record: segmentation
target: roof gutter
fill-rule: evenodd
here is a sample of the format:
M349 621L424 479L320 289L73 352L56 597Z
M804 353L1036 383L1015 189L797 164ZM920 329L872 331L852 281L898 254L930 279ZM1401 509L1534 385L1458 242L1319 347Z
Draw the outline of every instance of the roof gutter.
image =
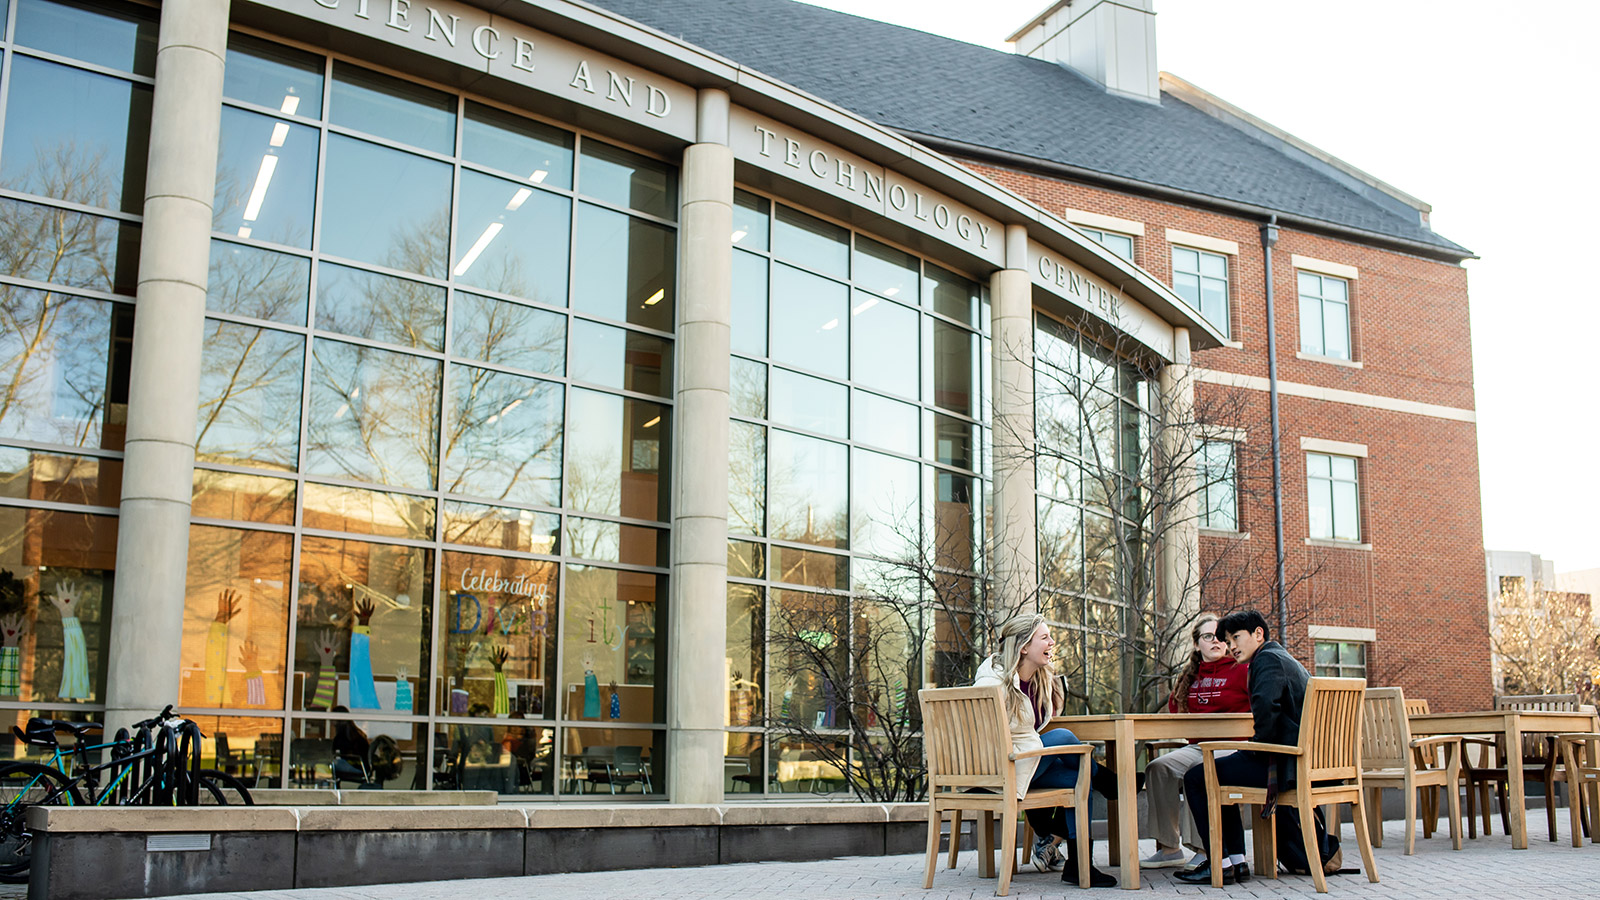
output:
M1259 220L1275 217L1280 224L1332 236L1357 239L1365 243L1377 243L1440 261L1459 262L1480 257L1469 251L1454 251L1440 246L1365 230L1250 204L1056 162L886 125L892 131L944 152L1006 165L1144 193Z

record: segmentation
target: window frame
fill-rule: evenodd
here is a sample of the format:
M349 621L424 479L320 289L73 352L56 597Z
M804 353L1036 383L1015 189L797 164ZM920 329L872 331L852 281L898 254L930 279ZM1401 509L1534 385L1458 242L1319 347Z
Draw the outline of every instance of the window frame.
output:
M1307 515L1308 536L1311 540L1330 541L1355 545L1362 543L1361 457L1307 450L1305 454L1307 498L1308 502ZM1355 516L1353 537L1339 537L1341 523L1336 516L1336 505L1335 485L1348 484L1353 487ZM1327 485L1326 503L1329 511L1330 534L1314 534L1314 521L1311 515L1313 493L1318 482ZM1353 464L1354 476L1349 479L1333 474L1333 460L1348 460ZM1329 460L1328 475L1313 475L1311 469L1312 457L1321 457Z
M1137 249L1136 236L1131 234L1084 225L1074 225L1078 230L1091 238L1117 256L1130 262L1134 262ZM1106 243L1107 235L1128 240L1128 255L1124 256L1110 245Z
M1183 244L1171 244L1172 285L1174 292L1183 297L1177 286L1177 277L1180 273L1178 262L1179 251L1195 253L1197 266L1195 271L1182 270L1182 274L1190 274L1196 278L1198 291L1192 306L1207 321L1218 328L1226 340L1233 340L1232 318L1233 310L1231 299L1231 266L1228 255ZM1221 281L1223 307L1221 311L1220 321L1206 315L1203 308L1205 285L1208 280ZM1206 257L1214 257L1221 262L1224 271L1221 279L1204 274Z
M1313 672L1315 677L1337 677L1366 679L1370 670L1370 641L1313 640ZM1334 662L1330 664L1317 663L1317 652L1324 647L1332 647L1334 651ZM1346 661L1345 653L1359 649L1359 662Z
M1304 269L1296 269L1296 281L1297 295L1301 317L1305 315L1304 311L1307 301L1313 301L1317 304L1320 345L1314 349L1305 345L1305 324L1302 320L1300 331L1300 352L1311 355L1351 362L1355 362L1354 329L1352 314L1353 304L1351 294L1352 279ZM1342 306L1344 310L1345 332L1345 351L1343 355L1328 351L1328 320L1327 311L1330 306ZM1309 295L1300 289L1302 279L1309 276L1318 279L1318 293ZM1328 298L1327 285L1330 281L1344 284L1344 299Z
M1202 439L1196 455L1196 468L1199 481L1199 527L1209 531L1240 532L1238 492L1238 441L1220 438ZM1213 492L1225 485L1230 494L1229 505L1231 522L1220 524L1213 520L1211 513L1213 506ZM1227 459L1224 465L1225 471L1220 477L1213 478L1211 474L1217 470L1207 455L1208 449L1214 446L1227 446Z

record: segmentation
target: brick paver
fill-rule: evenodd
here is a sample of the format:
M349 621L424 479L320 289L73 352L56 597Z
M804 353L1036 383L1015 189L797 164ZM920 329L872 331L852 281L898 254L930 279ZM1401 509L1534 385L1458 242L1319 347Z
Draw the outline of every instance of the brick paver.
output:
M974 852L961 853L957 870L939 869L932 891L921 890L923 856L859 857L800 863L758 863L694 868L637 870L515 878L246 893L191 895L183 900L455 900L473 897L581 897L585 900L687 900L691 898L791 897L809 900L937 900L994 898L995 882L977 877ZM1425 841L1418 837L1416 855L1405 857L1401 823L1385 823L1384 847L1375 851L1382 883L1371 885L1363 874L1330 877L1330 896L1401 898L1507 898L1519 900L1600 896L1600 845L1572 848L1563 809L1557 843L1548 842L1543 811L1529 813L1530 850L1511 851L1509 838L1498 833L1491 837L1465 841L1463 852L1451 851L1447 832ZM1259 878L1215 892L1208 886L1190 886L1174 880L1169 869L1143 872L1141 896L1225 895L1231 898L1316 898L1310 877ZM1013 880L1011 896L1022 899L1071 896L1078 888L1061 884L1058 873L1041 874L1028 867ZM1361 865L1351 826L1345 825L1346 866ZM1105 861L1105 844L1096 844L1096 861ZM1119 894L1103 890L1093 895L1112 900ZM1153 844L1146 840L1145 853L1153 852Z

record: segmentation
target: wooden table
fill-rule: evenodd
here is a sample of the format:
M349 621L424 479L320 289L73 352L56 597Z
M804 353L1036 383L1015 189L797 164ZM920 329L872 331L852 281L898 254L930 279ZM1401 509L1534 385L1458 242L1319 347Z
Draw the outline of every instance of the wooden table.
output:
M1480 712L1434 713L1409 716L1410 730L1414 737L1442 734L1494 735L1502 738L1506 749L1507 770L1510 789L1510 816L1513 848L1528 849L1522 748L1523 734L1541 733L1590 732L1600 730L1600 717L1588 712L1533 711L1527 710L1500 710Z
M1108 836L1113 860L1120 859L1121 887L1131 891L1139 888L1136 764L1136 743L1141 740L1178 739L1234 740L1249 738L1253 732L1253 717L1248 713L1208 714L1127 714L1054 717L1046 728L1068 728L1081 741L1105 741L1108 760L1115 769L1117 781L1117 815L1108 819L1108 825L1116 824Z

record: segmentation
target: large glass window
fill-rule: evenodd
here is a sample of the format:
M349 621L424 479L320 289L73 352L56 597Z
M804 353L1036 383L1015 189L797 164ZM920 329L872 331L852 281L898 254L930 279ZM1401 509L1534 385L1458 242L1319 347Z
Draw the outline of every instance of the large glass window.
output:
M258 756L264 784L468 788L552 795L640 783L664 791L665 705L656 635L664 618L670 541L664 472L670 470L677 173L669 164L439 89L243 35L232 35L227 63L197 437L189 595L185 609L182 706L216 717L220 736L206 751L241 770ZM78 338L72 347L0 337L0 347L27 351L36 396L15 412L0 411L0 436L38 443L41 434L74 435L73 492L96 505L117 493L115 459L81 456L120 448L131 308L112 293L133 289L119 266L139 249L115 203L101 216L0 199L20 211L1 227L55 242L21 255L8 274L37 281L47 265L83 295L9 293L13 306ZM22 473L40 470L33 454L0 446L0 461ZM582 652L598 647L589 693ZM92 670L99 646L86 624ZM603 714L586 715L591 693Z
M0 709L19 724L27 715L97 719L106 697L109 629L114 602L114 578L135 290L155 51L157 10L133 4L92 4L53 0L13 0L0 6L11 25L10 35L0 32L4 120L0 127L0 184L10 195L0 200L0 424Z
M1357 460L1351 457L1317 453L1306 453L1309 524L1309 536L1313 538L1352 541L1360 541L1360 517Z
M1347 360L1351 359L1351 344L1349 282L1343 279L1303 271L1297 273L1300 321L1300 350L1305 353Z
M897 247L753 193L736 189L734 203L729 488L729 626L727 792L834 791L843 787L842 756L874 751L849 739L851 709L873 720L860 723L868 732L909 715L909 693L919 681L924 648L910 638L908 622L932 621L934 588L968 603L984 521L980 447L986 430L983 365L986 305L979 285ZM776 721L802 724L839 740L806 741ZM924 587L932 566L938 570L937 588ZM958 663L939 670L971 677Z
M1367 644L1363 642L1335 641L1314 641L1314 674L1319 677L1367 678L1367 667Z
M1078 230L1102 245L1116 255L1128 261L1133 261L1134 251L1134 237L1131 235L1078 225Z

